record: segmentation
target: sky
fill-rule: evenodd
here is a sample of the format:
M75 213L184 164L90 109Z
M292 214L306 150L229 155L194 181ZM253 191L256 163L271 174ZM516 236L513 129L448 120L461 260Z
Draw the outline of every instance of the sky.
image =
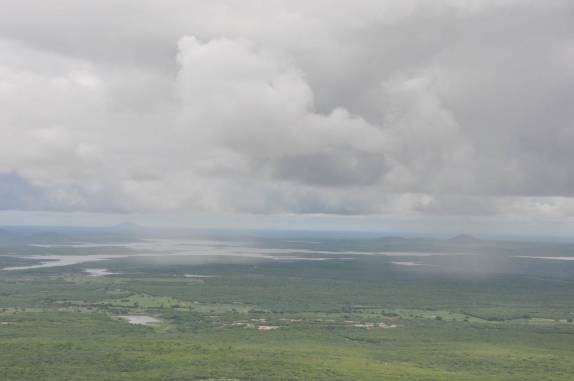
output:
M305 226L320 221L347 226L364 226L356 221L376 221L375 228L402 229L406 224L415 229L469 226L538 226L549 230L574 231L574 3L570 0L161 0L0 0L0 223L87 223L131 219L153 222L154 217L180 224L226 221L228 225L264 225L282 218L289 226Z

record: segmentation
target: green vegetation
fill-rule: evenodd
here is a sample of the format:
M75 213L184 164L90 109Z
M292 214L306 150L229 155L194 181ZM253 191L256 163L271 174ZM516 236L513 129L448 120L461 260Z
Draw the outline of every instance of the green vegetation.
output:
M194 380L501 380L574 380L574 282L563 278L544 278L507 273L468 277L426 272L415 268L396 268L386 257L354 256L352 261L265 261L242 263L187 264L185 260L166 263L156 260L125 258L105 262L104 267L122 274L103 277L89 277L81 271L89 266L77 265L55 268L0 272L0 381L44 380L155 380L189 381ZM151 326L133 325L121 319L120 315L150 315L162 321ZM7 265L28 261L0 257L1 263ZM185 273L213 275L203 278L184 277Z

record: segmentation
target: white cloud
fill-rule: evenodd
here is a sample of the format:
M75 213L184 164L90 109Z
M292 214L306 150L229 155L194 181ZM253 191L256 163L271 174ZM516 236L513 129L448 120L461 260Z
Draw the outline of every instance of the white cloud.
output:
M430 3L423 1L288 1L260 2L206 1L124 2L122 8L106 1L88 2L80 7L75 1L62 1L59 8L31 0L4 5L0 25L0 172L20 179L29 197L25 200L6 190L0 203L5 210L12 200L15 209L150 211L184 212L189 211L282 213L387 213L399 215L517 215L553 218L574 214L569 206L574 196L574 167L570 161L574 132L572 50L571 2L445 0ZM39 8L33 15L25 9L32 5Z

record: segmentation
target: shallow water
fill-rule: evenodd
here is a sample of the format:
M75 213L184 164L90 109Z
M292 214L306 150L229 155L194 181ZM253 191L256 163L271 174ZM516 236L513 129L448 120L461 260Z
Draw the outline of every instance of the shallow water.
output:
M212 278L216 276L214 275L204 275L188 274L184 274L184 277L189 278Z
M272 249L265 249L243 246L239 243L195 240L148 239L140 242L123 244L115 244L81 243L76 242L67 244L33 244L29 246L57 249L65 247L72 248L122 247L134 251L130 253L117 255L72 255L68 256L54 255L16 256L19 258L37 260L42 262L37 264L6 267L2 269L7 271L35 269L66 266L90 262L131 257L156 257L179 256L249 258L264 260L295 261L315 261L338 260L347 260L351 258L320 257L320 254L332 254L332 252L315 251L311 250ZM317 256L299 256L295 254L308 254Z
M2 269L7 271L22 270L44 268L68 266L82 263L100 261L113 259L127 257L124 255L94 255L72 256L50 255L41 255L37 256L19 256L17 258L38 260L42 261L40 264L6 267Z
M410 261L394 261L391 263L396 265L403 266L426 266L423 264Z
M111 247L121 247L131 250L131 253L116 255L78 255L68 256L54 255L20 256L18 258L41 260L40 264L7 267L2 270L23 270L65 266L98 261L130 257L162 257L173 256L242 258L260 260L287 261L323 261L354 260L342 255L379 255L391 257L421 257L464 255L467 253L413 252L373 251L369 252L316 250L304 249L269 248L251 247L239 242L195 240L148 239L142 241L123 244L119 243L104 244L89 242L76 242L60 244L31 244L34 246L54 249L64 247L80 249L84 248ZM94 273L89 275L97 276L110 275Z
M88 274L88 276L97 277L101 277L109 275L114 275L121 274L116 272L111 272L107 269L97 268L90 268L92 269L87 269L83 270L84 272Z
M574 257L553 257L533 256L515 256L512 258L517 258L536 259L550 260L563 261L574 261Z
M150 325L159 324L161 321L158 319L151 316L145 315L122 315L117 317L127 321L129 324L136 325Z
M48 244L29 244L28 246L32 247L45 248L95 248L118 247L124 247L127 245L124 243L99 243L83 242L78 243L70 243Z
M469 255L468 253L456 252L383 252L378 254L391 257L425 257L446 256L458 256Z

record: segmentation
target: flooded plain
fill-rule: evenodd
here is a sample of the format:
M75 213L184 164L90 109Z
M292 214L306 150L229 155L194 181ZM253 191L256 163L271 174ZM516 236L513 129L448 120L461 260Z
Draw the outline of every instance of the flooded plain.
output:
M146 239L139 242L120 244L104 244L87 242L83 243L45 244L32 244L28 246L43 248L48 250L62 248L88 249L114 247L130 250L116 255L62 255L50 254L42 255L12 256L18 258L38 261L41 263L6 267L1 269L8 271L36 269L67 266L85 263L132 257L152 258L179 257L208 257L215 258L219 257L282 261L318 261L349 260L353 259L332 255L344 253L298 249L257 248L248 246L241 243L197 240ZM321 256L329 254L333 256Z
M224 260L235 259L282 261L348 261L355 260L358 255L397 257L405 257L406 261L398 260L394 264L404 266L416 266L421 265L406 259L421 257L456 256L468 255L467 253L459 252L394 251L359 251L343 250L339 251L325 250L316 250L304 248L269 248L255 247L244 242L182 239L146 239L141 241L126 243L109 243L80 242L49 244L28 244L32 247L55 251L59 248L70 248L77 249L80 253L83 249L106 248L117 248L122 250L116 255L99 255L95 254L77 255L58 255L54 254L19 256L14 257L39 261L39 263L6 267L2 269L8 271L37 269L75 265L79 264L131 257L150 258L183 257L208 258L215 259L220 258ZM92 272L85 270L91 276L98 276L113 275L110 273L103 273L98 270Z
M89 262L101 261L126 257L126 255L48 255L33 255L31 256L17 256L17 258L24 259L28 259L40 261L40 264L35 264L19 266L4 267L2 270L10 271L57 267L67 266Z

